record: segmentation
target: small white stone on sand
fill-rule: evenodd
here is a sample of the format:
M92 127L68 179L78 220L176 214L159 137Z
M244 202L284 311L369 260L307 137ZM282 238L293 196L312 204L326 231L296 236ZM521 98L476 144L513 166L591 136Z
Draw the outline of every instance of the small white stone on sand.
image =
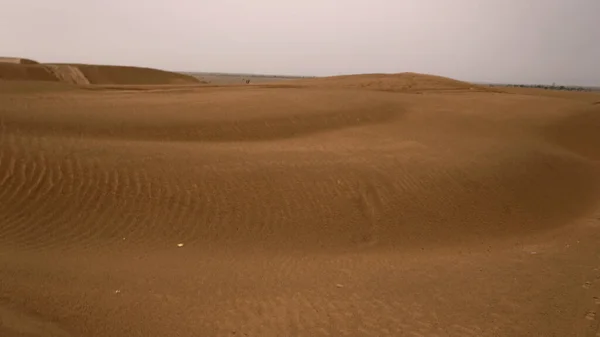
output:
M115 290L115 294L118 294L122 291L119 290Z
M176 246L181 247L185 246L184 245L183 243L180 243Z

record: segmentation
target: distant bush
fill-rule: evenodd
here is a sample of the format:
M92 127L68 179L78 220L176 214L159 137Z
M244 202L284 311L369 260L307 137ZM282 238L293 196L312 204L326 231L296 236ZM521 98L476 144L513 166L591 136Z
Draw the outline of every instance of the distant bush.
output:
M529 88L533 88L549 90L553 90L574 91L594 91L599 89L579 86L566 86L562 85L558 86L554 84L552 85L534 84L528 85L530 84L499 84L491 86L501 86L514 87Z

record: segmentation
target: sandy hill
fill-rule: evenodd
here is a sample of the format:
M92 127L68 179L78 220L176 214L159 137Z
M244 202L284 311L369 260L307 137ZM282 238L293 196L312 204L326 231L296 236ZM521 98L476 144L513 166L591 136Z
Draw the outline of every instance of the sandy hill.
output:
M4 63L23 64L38 64L38 62L36 61L24 58L4 57L0 57L0 63Z
M600 118L600 96L481 93L462 82L416 74L348 76L297 82L290 86L182 87L155 86L152 90L82 89L78 87L0 80L0 336L152 336L481 336L597 336L600 307ZM90 82L115 81L111 72L95 75L96 68L75 66Z
M321 88L348 88L395 92L410 92L417 93L421 92L462 91L472 91L491 92L496 91L488 87L473 84L444 77L425 74L413 73L386 74L373 74L347 75L327 77L311 79L305 79L287 82L286 84L307 86Z
M181 84L200 83L197 79L192 76L171 72L150 68L141 67L123 66L93 65L83 64L66 64L61 66L76 67L86 77L91 84L101 84L105 85L112 84L131 84L135 85L144 84Z
M197 79L192 76L155 69L149 68L122 66L91 65L81 64L39 64L34 61L29 62L23 61L25 59L0 58L0 80L50 81L81 85L90 84L113 85L168 84L183 84L200 83Z
M58 78L47 68L43 66L35 64L4 63L0 61L0 80L19 80L42 81L49 81L58 82Z

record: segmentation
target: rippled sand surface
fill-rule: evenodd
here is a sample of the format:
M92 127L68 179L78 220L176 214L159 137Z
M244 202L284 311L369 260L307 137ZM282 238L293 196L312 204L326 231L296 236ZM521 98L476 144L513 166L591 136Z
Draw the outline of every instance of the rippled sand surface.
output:
M133 87L90 88L34 83L0 82L0 336L590 336L597 337L600 314L600 106L600 94L543 95L536 92L502 92L446 79L414 74L391 76L359 76L228 87Z

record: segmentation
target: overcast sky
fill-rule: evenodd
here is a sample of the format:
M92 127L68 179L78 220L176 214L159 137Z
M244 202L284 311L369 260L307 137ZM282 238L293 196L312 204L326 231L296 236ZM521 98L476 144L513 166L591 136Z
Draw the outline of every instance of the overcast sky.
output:
M70 62L148 66L171 70L312 75L331 75L357 73L387 73L411 71L441 75L472 81L600 85L600 0L101 0L0 0L0 56L28 57L43 62Z

